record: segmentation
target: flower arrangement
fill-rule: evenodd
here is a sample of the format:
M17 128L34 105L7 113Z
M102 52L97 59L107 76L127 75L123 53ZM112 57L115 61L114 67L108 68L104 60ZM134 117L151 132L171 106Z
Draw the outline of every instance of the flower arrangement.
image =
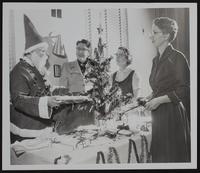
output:
M93 102L93 105L91 109L93 109L99 113L99 118L108 118L108 114L109 116L112 110L113 110L128 98L131 98L129 97L123 97L121 93L121 88L120 90L119 86L115 85L111 87L110 80L109 69L110 71L110 64L113 57L108 57L108 58L104 56L104 48L106 48L106 43L105 45L102 41L101 34L103 30L100 26L100 28L96 28L98 29L99 37L98 44L97 48L94 49L94 55L92 58L88 58L87 65L87 69L85 77L86 81L90 82L93 84L92 89L91 89L86 93L92 98Z

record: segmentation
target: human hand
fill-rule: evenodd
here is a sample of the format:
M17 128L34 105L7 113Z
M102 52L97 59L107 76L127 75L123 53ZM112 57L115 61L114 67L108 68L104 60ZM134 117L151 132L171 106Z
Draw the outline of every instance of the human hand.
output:
M59 100L58 101L57 97L58 96L48 96L47 102L49 107L57 107L63 102Z
M161 103L160 99L159 98L155 98L151 100L144 105L145 106L145 110L147 110L151 111L157 109Z

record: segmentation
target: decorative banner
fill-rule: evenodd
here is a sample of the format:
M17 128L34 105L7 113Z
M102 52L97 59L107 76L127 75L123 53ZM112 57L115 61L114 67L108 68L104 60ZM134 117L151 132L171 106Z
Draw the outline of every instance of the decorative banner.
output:
M107 161L109 163L113 163L113 157L115 157L115 159L116 163L120 164L120 159L117 151L115 147L109 147L109 151Z
M100 152L97 152L96 163L97 164L101 163L100 162L100 158L102 158L102 163L105 164L105 160L104 153L102 151L98 151Z
M148 149L148 141L145 135L141 135L141 149L140 162L143 163L150 163L151 161L151 155ZM145 157L146 155L146 160L144 159Z
M139 155L138 154L136 144L134 140L130 139L129 138L129 142L128 155L128 163L132 162L131 161L132 147L133 146L134 151L137 163L140 163Z
M61 58L66 58L67 57L66 54L64 45L62 45L61 39L61 35L59 35L58 34L57 39L53 47L52 52L53 54Z

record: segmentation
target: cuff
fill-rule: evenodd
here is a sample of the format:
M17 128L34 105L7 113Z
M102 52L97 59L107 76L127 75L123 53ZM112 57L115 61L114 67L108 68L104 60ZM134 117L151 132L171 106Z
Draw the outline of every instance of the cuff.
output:
M16 126L15 124L11 123L10 124L10 130L12 133L21 137L36 137L37 136L36 133L37 131L36 130L22 129Z
M19 135L20 137L20 128L19 128L15 125L12 123L10 123L10 132L16 135Z
M172 92L167 93L168 96L172 103L173 102L175 104L179 104L177 103L181 102L181 100L177 95L175 91L170 91Z
M52 109L48 107L47 102L47 97L45 96L46 97L41 97L39 100L39 116L42 118L46 119L50 119L52 113Z

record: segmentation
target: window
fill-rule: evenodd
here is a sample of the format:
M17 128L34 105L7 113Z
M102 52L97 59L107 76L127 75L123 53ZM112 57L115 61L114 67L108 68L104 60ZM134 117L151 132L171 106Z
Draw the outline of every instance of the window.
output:
M62 10L60 9L51 9L51 16L54 17L58 18L62 18Z
M62 18L62 13L61 9L57 9L57 18Z
M56 9L52 9L51 11L51 15L52 17L56 17Z

